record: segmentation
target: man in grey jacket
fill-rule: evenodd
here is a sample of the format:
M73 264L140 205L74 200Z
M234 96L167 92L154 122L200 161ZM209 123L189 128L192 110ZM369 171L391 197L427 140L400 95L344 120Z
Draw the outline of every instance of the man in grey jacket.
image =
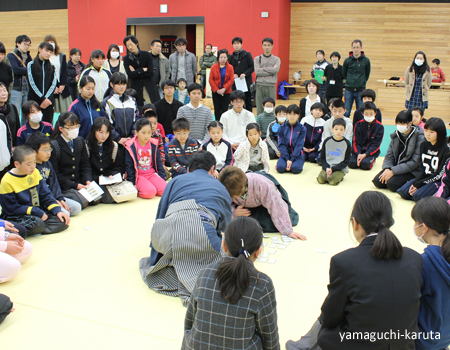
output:
M169 56L169 62L171 73L171 80L176 83L178 79L183 78L187 81L188 85L195 82L195 77L197 69L197 61L196 56L192 53L186 50L187 42L186 38L177 38L175 44L177 51Z
M152 82L158 85L158 89L160 94L160 97L163 98L162 89L162 82L170 78L170 71L169 60L161 53L162 45L162 41L159 39L154 39L151 43L151 52L150 50L152 56L153 66L154 73L152 77Z
M277 74L280 68L281 59L271 54L273 47L273 38L264 38L262 42L264 53L265 54L255 57L254 62L254 68L256 75L256 95L257 115L263 114L263 109L262 102L264 98L269 97L276 99L276 92Z

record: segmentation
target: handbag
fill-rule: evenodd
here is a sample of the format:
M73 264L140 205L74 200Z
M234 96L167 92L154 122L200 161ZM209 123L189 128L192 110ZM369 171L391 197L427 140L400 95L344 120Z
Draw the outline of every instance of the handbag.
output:
M286 344L286 350L321 350L318 344L318 334L322 326L318 319L317 319L307 334L303 336L297 341L289 340Z
M107 185L106 187L109 193L114 200L115 202L119 203L132 200L136 198L137 198L138 191L137 191L135 187L131 182L127 181L122 181L122 182L111 185Z

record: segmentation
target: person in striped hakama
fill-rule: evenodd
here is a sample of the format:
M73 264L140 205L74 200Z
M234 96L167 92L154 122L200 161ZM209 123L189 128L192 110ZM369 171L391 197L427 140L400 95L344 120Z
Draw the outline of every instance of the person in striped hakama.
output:
M218 261L221 257L222 232L230 221L232 216L230 195L226 188L213 176L216 162L215 158L210 152L202 151L193 155L188 163L189 173L176 178L169 182L160 201L155 222L151 232L151 251L150 256L140 260L140 271L145 283L154 291L175 297L179 296L186 307L188 303L199 272L204 266Z

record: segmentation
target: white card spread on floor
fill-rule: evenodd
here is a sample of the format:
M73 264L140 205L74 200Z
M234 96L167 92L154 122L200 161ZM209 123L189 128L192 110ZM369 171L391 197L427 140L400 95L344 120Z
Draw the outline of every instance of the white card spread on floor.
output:
M269 257L269 253L265 253L261 254L262 259L263 258L265 258Z
M94 180L93 182L91 182L88 188L84 188L78 191L78 192L90 202L96 200L101 197L101 195L105 192L98 185Z
M273 264L276 262L276 259L270 259L269 258L268 263Z
M276 253L276 250L275 249L271 249L273 250L268 250L270 251L267 253L272 254Z
M102 185L111 185L113 184L122 182L122 175L119 173L111 177L103 176L99 176L99 184Z
M267 243L265 242L263 243L262 244L263 247L267 246Z
M269 238L269 236L268 235L264 235L263 233L263 238Z
M269 247L271 248L275 248L278 246L275 244L270 244Z
M279 245L278 249L279 248L280 249L284 249L288 246L284 245Z
M268 259L266 258L260 258L259 261L265 263L263 262L267 262Z
M274 241L277 241L278 239L278 237L272 237L273 242Z

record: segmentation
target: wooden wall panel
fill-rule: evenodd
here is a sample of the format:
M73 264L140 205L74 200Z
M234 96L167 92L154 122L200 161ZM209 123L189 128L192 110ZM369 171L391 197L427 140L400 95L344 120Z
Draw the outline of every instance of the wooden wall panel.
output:
M364 53L371 59L372 71L367 87L378 91L377 106L390 114L404 107L404 88L386 88L376 80L387 79L393 76L403 77L406 69L411 63L416 52L420 50L424 51L430 64L435 57L441 59L441 68L450 76L450 4L422 3L291 3L290 80L295 71L302 70L302 79L309 79L312 66L316 60L315 53L318 49L324 49L328 62L331 52L338 51L341 55L341 65L351 49L351 42L355 39L362 40ZM450 122L450 90L436 92L432 91L430 98L430 107L426 114L443 117Z
M33 58L36 56L38 47L46 35L53 34L57 40L62 52L69 58L68 19L68 9L63 10L23 11L1 12L1 35L0 40L5 46L7 53L12 51L15 46L15 40L18 35L25 34L29 36L32 42L30 49L31 54ZM87 63L89 53L83 53L83 62Z

